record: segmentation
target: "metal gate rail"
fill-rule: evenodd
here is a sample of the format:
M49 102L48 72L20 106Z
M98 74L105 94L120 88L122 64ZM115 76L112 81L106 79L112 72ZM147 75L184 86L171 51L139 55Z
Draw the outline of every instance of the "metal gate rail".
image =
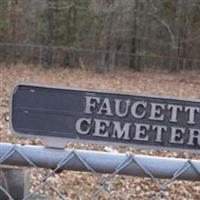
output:
M0 143L0 164L19 166L28 166L33 167L54 169L54 171L64 169L70 170L81 171L91 171L97 173L106 173L136 176L144 177L159 178L175 179L188 180L199 180L200 170L200 160L191 160L176 158L161 157L141 155L135 155L131 153L116 153L95 151L91 151L71 149L62 149L46 148L41 146L21 145L17 145L6 143Z

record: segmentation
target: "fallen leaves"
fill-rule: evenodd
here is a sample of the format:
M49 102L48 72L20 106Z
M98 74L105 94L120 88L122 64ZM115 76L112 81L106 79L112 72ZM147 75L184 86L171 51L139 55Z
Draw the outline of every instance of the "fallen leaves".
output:
M33 66L17 65L15 66L0 66L0 126L0 138L1 142L6 142L26 144L41 144L42 142L38 139L27 139L17 137L10 133L7 114L9 110L9 97L11 89L16 82L29 82L45 84L57 86L73 87L113 91L145 94L193 98L200 98L200 72L196 71L173 74L163 71L148 70L144 72L116 71L118 72L103 74L98 74L92 71L76 69L55 68L49 69L45 69L38 66ZM64 170L61 174L53 176L48 181L70 199L80 200L87 199L100 187L98 180L90 173L73 172ZM148 199L157 189L149 178L143 178L120 176L116 176L110 183L109 187L112 191L114 196L121 200L136 199ZM199 154L184 152L174 152L159 150L119 147L120 148L108 147L102 147L101 145L79 144L70 143L66 146L73 148L103 150L110 151L129 152L159 156L177 157L199 159ZM192 199L196 200L199 199L199 194L200 186L198 182L176 181L165 189L163 198L160 194L157 199ZM35 170L31 170L31 192L40 184L41 178ZM55 193L48 188L40 190L40 193L48 195L50 199L59 199ZM106 200L111 198L105 191L100 194L98 199ZM48 169L43 171L48 174ZM102 176L107 178L107 175Z

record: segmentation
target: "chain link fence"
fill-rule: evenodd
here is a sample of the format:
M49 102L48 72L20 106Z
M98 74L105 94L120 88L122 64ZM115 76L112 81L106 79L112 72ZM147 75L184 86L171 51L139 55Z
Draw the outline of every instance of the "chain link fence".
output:
M168 187L178 179L198 181L200 174L200 162L196 160L181 159L136 155L129 153L124 154L111 152L89 151L73 149L60 149L46 148L38 146L15 145L6 143L0 143L0 165L21 166L30 168L31 180L32 183L28 193L24 196L23 200L33 199L35 195L42 194L47 196L47 199L60 199L64 200L75 199L110 199L114 200L129 199L141 199L141 195L142 193L142 199L149 199L153 200L162 199L174 199L168 191ZM149 187L139 188L139 181L131 187L124 185L121 180L126 181L135 180L139 179L132 176L148 177L142 180L150 183ZM10 191L6 188L6 180L0 186L1 193L3 192L7 198L13 200L14 198L10 195ZM183 199L185 197L181 196L175 199ZM137 197L137 190L141 193ZM73 191L71 194L70 191L73 187ZM74 176L76 181L71 178ZM1 173L1 179L3 177Z
M178 15L176 20L180 24L170 23L171 19L166 16L161 16L157 13L162 13L162 1L155 3L157 8L161 12L155 13L153 4L148 1L143 1L139 7L135 8L136 3L132 0L107 2L94 0L92 1L79 1L63 0L59 1L49 0L32 0L28 2L23 0L17 1L8 1L2 0L1 4L0 33L0 63L13 64L21 63L37 65L39 64L46 67L58 66L65 67L77 67L104 68L102 70L109 71L120 68L121 69L127 68L139 70L150 68L181 70L190 69L199 69L200 58L198 54L199 48L199 31L195 24L181 24ZM192 10L185 15L190 19L197 10ZM193 2L192 7L198 7L198 3ZM184 32L181 34L176 34L180 32Z
M106 11L104 6L98 5L99 1L95 1L90 5L76 5L68 1L61 1L54 3L46 0L42 1L33 1L11 1L7 8L7 1L1 1L0 38L0 62L7 65L20 63L38 65L48 68L57 66L73 68L78 67L82 69L92 67L101 71L111 71L118 68L129 68L130 62L134 62L134 68L160 68L167 69L173 66L182 69L199 69L200 60L198 55L199 43L199 29L196 33L192 31L187 40L181 41L180 52L186 49L186 53L178 55L178 48L173 50L167 34L157 36L158 31L164 30L162 26L153 19L144 21L145 26L141 26L143 18L141 24L137 25L137 31L132 30L135 21L130 21L133 17L130 10L133 1L127 1L129 4L118 1L120 10L113 8L115 12ZM127 152L123 153L81 150L77 149L57 149L6 143L0 142L0 200L22 200L15 197L15 191L9 187L9 179L3 169L6 168L23 170L28 174L30 183L24 183L27 190L24 194L23 200L128 200L150 200L170 200L199 199L200 161L196 160L139 155ZM94 20L96 15L102 24ZM104 10L106 16L99 14ZM133 48L136 42L135 48L131 51L131 43ZM54 24L56 31L51 30ZM61 23L62 19L69 24L65 23ZM169 52L174 50L174 54Z

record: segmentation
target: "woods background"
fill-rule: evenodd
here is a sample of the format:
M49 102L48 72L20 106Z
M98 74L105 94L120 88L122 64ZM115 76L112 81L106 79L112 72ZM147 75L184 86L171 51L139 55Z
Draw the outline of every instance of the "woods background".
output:
M46 67L58 66L67 67L93 68L100 72L112 71L117 68L128 68L140 71L146 68L163 68L175 71L186 69L198 69L200 62L200 0L111 0L9 0L0 0L0 62L11 64L22 63L40 64Z
M9 107L11 88L18 82L27 82L76 88L85 88L96 90L148 94L159 96L169 96L200 99L200 53L200 0L0 0L0 138L1 142L27 145L43 145L42 141L38 139L17 137L11 133L9 126ZM153 195L157 195L157 199L186 200L199 200L199 181L180 181L172 179L165 180L161 179L154 181L149 178L142 178L116 175L107 185L112 192L113 198L106 191L102 191L97 199L106 200L110 199L131 200L150 199ZM98 189L102 187L102 183L92 173L74 172L65 170L48 178L49 184L59 190L68 199L89 199ZM190 159L200 159L199 153L189 153L185 151L175 152L139 148L124 147L108 148L98 145L70 143L66 148L94 150L102 151L139 154L154 156L159 156ZM44 178L38 174L38 168L25 168L30 176L30 185L29 192L32 193L44 183ZM37 193L54 200L61 199L47 184ZM41 172L46 175L53 171L44 169ZM109 175L104 174L100 177L108 179ZM181 73L169 73L173 71L182 71ZM1 178L4 179L4 175L0 174ZM1 186L7 187L7 183ZM103 74L93 72L104 72ZM110 71L113 73L105 73Z

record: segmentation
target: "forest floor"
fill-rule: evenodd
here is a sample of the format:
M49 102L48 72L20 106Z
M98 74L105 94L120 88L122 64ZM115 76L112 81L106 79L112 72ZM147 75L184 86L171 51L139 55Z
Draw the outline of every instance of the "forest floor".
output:
M41 144L42 142L37 139L28 139L16 137L10 132L6 118L9 107L9 97L11 89L17 82L23 82L40 83L57 86L75 87L82 88L104 90L119 92L123 92L165 96L182 97L200 99L200 71L187 71L173 74L166 71L154 70L146 70L145 72L119 71L113 73L99 74L91 71L76 69L57 68L47 69L37 66L27 66L23 65L7 66L0 65L0 142L7 142L25 144ZM71 199L88 199L95 192L95 188L100 187L97 180L92 174L88 173L66 171L49 179L50 183L55 185L60 191ZM110 183L110 187L116 198L110 198L109 194L105 192L101 193L97 199L105 200L108 199L118 199L122 200L135 199L149 199L151 195L155 193L156 187L150 178L141 178L121 176L116 176ZM175 180L164 191L164 198L160 196L156 199L173 199L179 200L188 199L199 199L200 184L198 182L180 181ZM147 150L136 148L119 147L116 150L120 152L132 152L138 154L185 158L200 159L199 153L194 153L160 150ZM106 150L101 145L94 145L70 144L68 147L94 150ZM32 183L31 190L33 190L39 183L36 170L31 170ZM44 189L40 193L50 194L49 190ZM159 180L162 182L165 180Z

